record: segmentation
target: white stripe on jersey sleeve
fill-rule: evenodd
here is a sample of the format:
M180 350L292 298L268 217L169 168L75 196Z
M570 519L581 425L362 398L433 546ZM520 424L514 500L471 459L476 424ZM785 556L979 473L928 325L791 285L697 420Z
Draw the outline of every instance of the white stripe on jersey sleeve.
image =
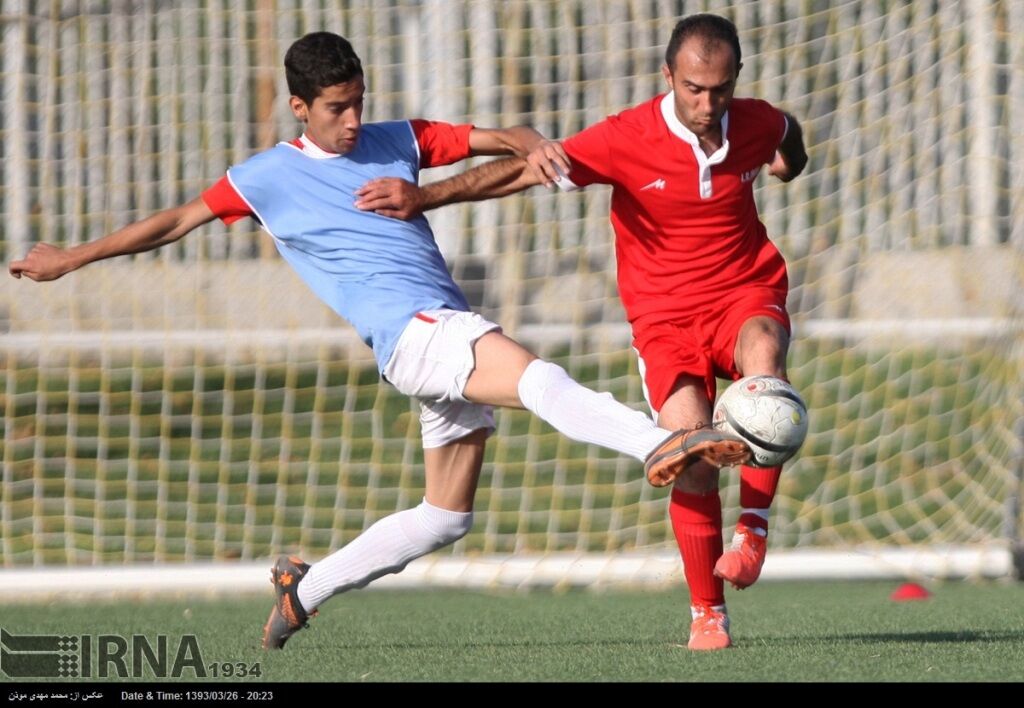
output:
M554 168L558 175L554 182L562 192L567 192L576 191L581 189L579 185L575 184L561 169L558 165L554 165Z
M406 120L405 122L412 136L412 140L416 153L416 167L418 171L421 167L422 159L417 137L410 121Z

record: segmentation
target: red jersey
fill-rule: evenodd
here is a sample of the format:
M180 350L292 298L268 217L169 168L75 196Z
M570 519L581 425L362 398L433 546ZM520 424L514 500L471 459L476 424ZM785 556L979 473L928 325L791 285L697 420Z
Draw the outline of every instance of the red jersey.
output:
M723 147L708 158L697 144L697 139L676 117L671 93L607 118L564 141L564 148L574 163L569 179L578 186L594 183L612 184L611 221L615 232L619 292L630 323L654 323L705 308L738 286L756 285L786 292L788 286L785 262L758 218L752 185L763 164L770 163L786 131L786 117L767 102L754 99L734 99L722 121Z
M456 125L419 119L408 120L419 150L420 167L425 168L451 164L470 156L469 135L474 128L472 124ZM238 193L226 176L202 193L201 197L214 214L227 225L244 217L253 215L252 209ZM303 135L291 143L313 157L329 159L338 155L324 151Z

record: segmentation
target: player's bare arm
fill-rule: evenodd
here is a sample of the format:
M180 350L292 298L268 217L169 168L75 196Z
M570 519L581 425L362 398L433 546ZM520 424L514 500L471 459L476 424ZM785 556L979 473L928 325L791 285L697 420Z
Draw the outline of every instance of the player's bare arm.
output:
M356 207L365 211L373 211L384 216L403 219L410 219L423 212L448 204L470 201L477 201L509 195L541 183L539 179L522 158L514 157L485 163L448 179L422 186L397 178L381 178L372 180L355 192L357 196Z
M542 134L528 126L516 126L508 129L488 129L474 128L470 132L468 138L471 155L511 155L524 158L532 152L538 145L546 140Z
M95 261L122 255L142 252L155 249L178 240L197 227L214 219L214 215L202 199L198 198L186 204L159 212L147 218L129 225L100 239L66 249L44 243L36 244L24 259L11 262L8 270L16 279L24 276L36 281L51 281Z
M382 178L369 182L356 191L357 200L355 204L358 208L394 218L409 219L421 213L447 204L470 201L477 201L509 195L539 184L549 187L571 172L571 162L560 141L545 140L542 136L525 160L513 158L483 164L454 177L422 187L398 178ZM475 128L470 135L472 148L473 135L478 132Z
M562 176L569 173L571 163L560 142L549 140L533 129L525 126L519 126L511 129L493 130L474 129L469 136L470 147L473 155L486 154L510 154L520 157L526 158L528 169L534 172L539 184L549 187Z
M801 173L805 167L808 160L803 140L803 133L799 123L791 114L785 113L788 124L787 132L776 152L775 158L769 167L769 173L785 182L789 182Z

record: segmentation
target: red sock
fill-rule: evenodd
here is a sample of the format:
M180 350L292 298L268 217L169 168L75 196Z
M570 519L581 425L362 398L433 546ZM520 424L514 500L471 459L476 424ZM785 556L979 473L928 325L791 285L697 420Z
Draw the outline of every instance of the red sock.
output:
M721 605L725 602L723 581L713 575L714 565L723 552L721 501L717 490L707 495L688 494L673 488L669 512L673 529L683 561L685 574L691 598L691 604Z
M781 473L783 467L757 468L742 465L740 481L740 504L743 509L758 509L767 512L774 498ZM748 513L743 513L738 520L749 528L759 528L767 531L768 523L766 519L756 514Z

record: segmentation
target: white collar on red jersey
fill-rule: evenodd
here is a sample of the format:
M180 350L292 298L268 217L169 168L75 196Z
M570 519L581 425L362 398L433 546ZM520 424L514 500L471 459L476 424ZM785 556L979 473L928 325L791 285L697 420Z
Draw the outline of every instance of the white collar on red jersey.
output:
M664 119L671 132L692 146L697 151L703 152L700 147L698 137L681 122L675 113L674 94L670 92L663 97L661 104L661 112ZM728 134L729 120L729 114L727 110L721 119L722 129L722 145L717 151L707 158L708 164L718 164L727 156L729 148Z
M729 152L728 127L729 118L728 111L722 116L722 146L708 157L700 146L698 137L681 123L675 113L674 94L670 92L665 95L661 102L661 109L662 115L671 132L689 144L698 166L698 190L702 199L707 199L713 196L713 189L711 167L721 163L725 160Z
M341 157L341 154L327 151L319 147L309 138L305 134L288 143L286 143L301 150L305 155L319 159L325 159Z

